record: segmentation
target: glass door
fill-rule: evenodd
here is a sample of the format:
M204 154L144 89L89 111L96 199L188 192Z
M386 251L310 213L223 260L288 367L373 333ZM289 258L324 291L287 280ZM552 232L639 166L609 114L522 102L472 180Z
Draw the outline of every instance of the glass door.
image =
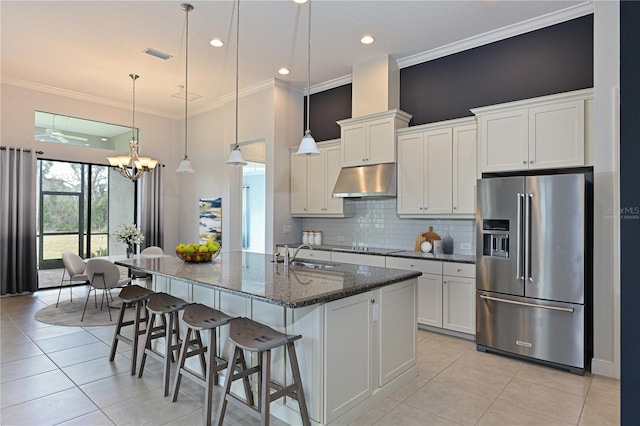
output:
M109 194L111 189L109 167L100 165L44 160L38 160L38 171L37 245L39 269L62 268L61 253L68 250L84 258L109 255L109 223L111 206ZM123 178L123 185L117 185L118 200L135 200L135 185ZM134 203L123 202L117 203L118 211L116 216L127 219L126 223L134 222Z

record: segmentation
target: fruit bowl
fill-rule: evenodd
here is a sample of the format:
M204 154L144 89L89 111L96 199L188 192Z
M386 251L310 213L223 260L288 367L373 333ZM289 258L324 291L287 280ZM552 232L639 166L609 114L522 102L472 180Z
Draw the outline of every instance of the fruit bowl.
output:
M176 255L181 259L186 262L195 263L199 263L212 261L214 259L220 254L220 250L213 252L180 252L176 251Z

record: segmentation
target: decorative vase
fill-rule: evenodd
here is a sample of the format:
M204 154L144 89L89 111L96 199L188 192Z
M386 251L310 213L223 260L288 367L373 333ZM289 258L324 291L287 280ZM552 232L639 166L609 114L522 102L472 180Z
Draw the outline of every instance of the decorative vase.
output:
M444 254L453 254L454 248L453 237L452 239L451 235L447 232L446 236L443 238L442 245L442 250Z
M134 251L134 247L132 244L128 244L130 245L127 245L126 253L127 259L129 259L133 258Z

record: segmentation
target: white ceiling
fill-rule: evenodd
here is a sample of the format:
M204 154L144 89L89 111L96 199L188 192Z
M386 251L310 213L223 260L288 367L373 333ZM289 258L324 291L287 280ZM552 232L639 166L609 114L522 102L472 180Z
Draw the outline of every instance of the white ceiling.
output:
M131 72L141 75L136 84L137 110L177 118L184 114L184 101L173 96L184 83L184 40L185 14L178 1L14 1L1 0L0 4L1 24L1 76L3 82L83 97L124 107L131 105ZM563 17L592 6L589 1L428 1L424 0L404 1L388 0L362 1L312 0L312 21L311 84L315 85L350 75L352 65L386 54L397 60L430 51L480 35L553 14ZM308 4L299 5L290 0L242 0L240 4L240 32L239 85L241 89L277 77L303 90L307 83L307 46ZM202 96L189 104L189 114L216 105L223 96L233 94L235 83L235 2L231 0L216 1L191 1L195 8L189 15L189 91ZM149 47L171 54L173 58L164 61L141 52ZM359 41L364 34L372 34L376 40L373 45L363 46ZM223 48L214 48L207 43L214 37L222 38L226 43ZM276 72L284 65L292 70L288 76L281 76Z

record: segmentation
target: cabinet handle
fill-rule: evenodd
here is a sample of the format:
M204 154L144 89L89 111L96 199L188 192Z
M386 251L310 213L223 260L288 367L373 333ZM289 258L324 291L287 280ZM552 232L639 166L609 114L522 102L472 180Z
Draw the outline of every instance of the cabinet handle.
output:
M414 264L410 264L410 266L412 269L415 265Z
M373 305L375 303L375 299L371 299L370 301Z
M453 208L454 210L457 209L457 206L454 206Z
M522 163L525 164L528 162L525 160L523 160Z
M447 281L443 281L444 285L445 284L449 283Z
M463 270L461 269L457 269L458 272L461 272Z
M530 165L531 164L535 162L532 160L529 161Z

